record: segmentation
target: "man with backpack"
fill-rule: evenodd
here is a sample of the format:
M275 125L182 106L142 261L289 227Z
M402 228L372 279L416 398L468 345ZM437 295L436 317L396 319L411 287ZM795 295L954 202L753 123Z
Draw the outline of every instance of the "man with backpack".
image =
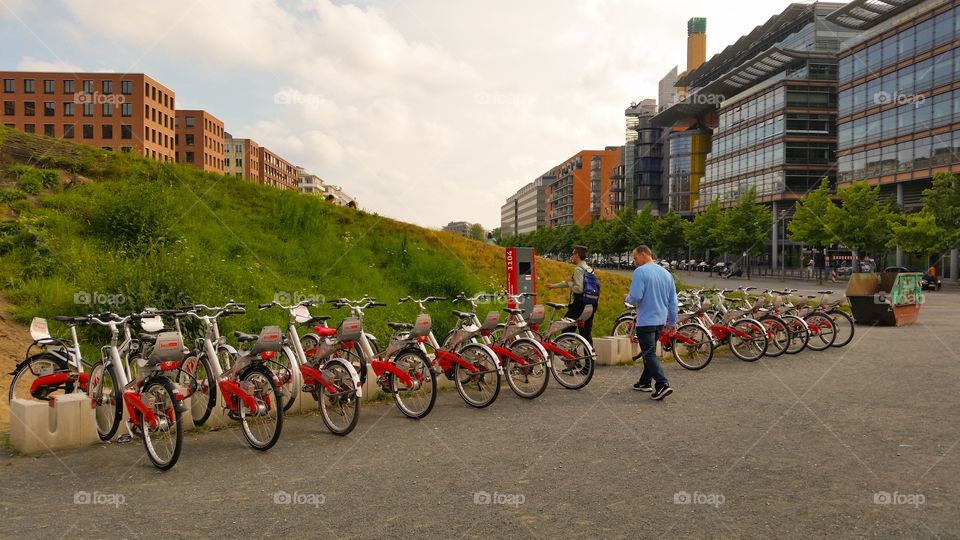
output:
M565 316L574 319L578 319L587 305L592 305L593 313L582 324L579 328L579 332L592 346L592 329L593 321L597 311L600 292L600 283L593 270L586 262L587 254L586 246L574 246L570 261L575 265L572 279L553 284L548 284L548 289L571 288L571 301Z

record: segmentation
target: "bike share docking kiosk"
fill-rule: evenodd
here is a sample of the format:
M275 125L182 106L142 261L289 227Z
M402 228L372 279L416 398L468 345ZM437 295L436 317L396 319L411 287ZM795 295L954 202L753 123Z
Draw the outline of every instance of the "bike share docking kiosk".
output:
M535 249L527 247L506 248L505 258L507 290L508 294L536 293L535 258ZM528 315L536 302L536 297L522 297L516 307L524 310L524 316ZM509 301L507 307L513 307Z

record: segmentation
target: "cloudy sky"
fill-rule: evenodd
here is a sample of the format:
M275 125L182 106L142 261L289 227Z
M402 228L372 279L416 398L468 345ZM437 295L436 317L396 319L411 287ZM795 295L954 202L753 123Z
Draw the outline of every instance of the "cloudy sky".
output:
M484 0L404 0L339 2L327 0L171 0L143 2L124 0L0 0L0 69L144 72L176 91L178 108L205 108L224 121L229 133L254 139L355 195L364 209L433 228L458 219L499 227L499 209L506 197L550 167L581 150L623 144L623 109L636 98L656 96L657 82L674 64L684 68L686 20L697 15L708 18L708 57L790 4L782 0L666 0Z

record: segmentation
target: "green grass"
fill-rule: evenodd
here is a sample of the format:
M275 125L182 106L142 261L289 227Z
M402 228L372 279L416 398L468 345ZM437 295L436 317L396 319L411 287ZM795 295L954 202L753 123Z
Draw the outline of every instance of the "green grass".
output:
M26 134L0 127L0 285L16 320L26 324L32 317L90 313L108 309L127 313L147 306L173 307L190 303L219 304L231 299L248 304L248 315L224 320L223 329L253 331L266 324L285 324L287 315L276 310L258 311L255 305L279 297L359 297L366 293L388 303L390 307L368 310L367 328L385 341L389 334L386 321L413 321L416 307L395 304L399 297L501 291L505 285L502 248L336 206L317 198L260 186L244 180ZM629 281L625 276L600 272L604 294L595 325L597 336L606 333L620 310ZM570 274L572 266L538 259L538 283L559 281ZM432 311L437 335L444 335L454 322L449 311L457 306L438 304ZM565 292L555 290L542 296L540 301L566 301ZM326 305L313 311L334 316L336 322L345 313ZM90 305L74 302L85 295L94 300L119 302ZM23 178L34 178L27 190L16 188ZM483 313L501 306L480 306Z

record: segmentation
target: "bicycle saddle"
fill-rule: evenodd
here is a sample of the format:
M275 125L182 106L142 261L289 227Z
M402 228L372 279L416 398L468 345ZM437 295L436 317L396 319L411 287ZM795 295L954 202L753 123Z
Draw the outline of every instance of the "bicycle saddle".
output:
M235 331L234 334L238 341L242 343L247 342L255 341L260 337L257 335L249 334L239 331Z
M388 322L387 324L389 328L400 331L411 330L413 329L414 325L409 323L395 322Z
M87 317L62 316L54 316L54 320L61 322L68 323L81 323L87 321Z
M467 318L472 319L474 315L473 313L463 312L455 310L452 310L452 313L460 318Z
M567 308L567 304L553 303L547 302L546 305L557 309L563 309Z
M518 315L523 313L523 309L509 308L504 308L504 311L510 314L514 315Z
M315 333L320 337L330 337L335 335L337 331L335 328L331 328L322 326L315 326L314 329Z
M322 323L330 319L330 316L311 316L311 318L299 323L303 326L312 326L317 324Z
M142 341L150 343L156 343L158 335L157 334L153 334L141 333L138 338Z

